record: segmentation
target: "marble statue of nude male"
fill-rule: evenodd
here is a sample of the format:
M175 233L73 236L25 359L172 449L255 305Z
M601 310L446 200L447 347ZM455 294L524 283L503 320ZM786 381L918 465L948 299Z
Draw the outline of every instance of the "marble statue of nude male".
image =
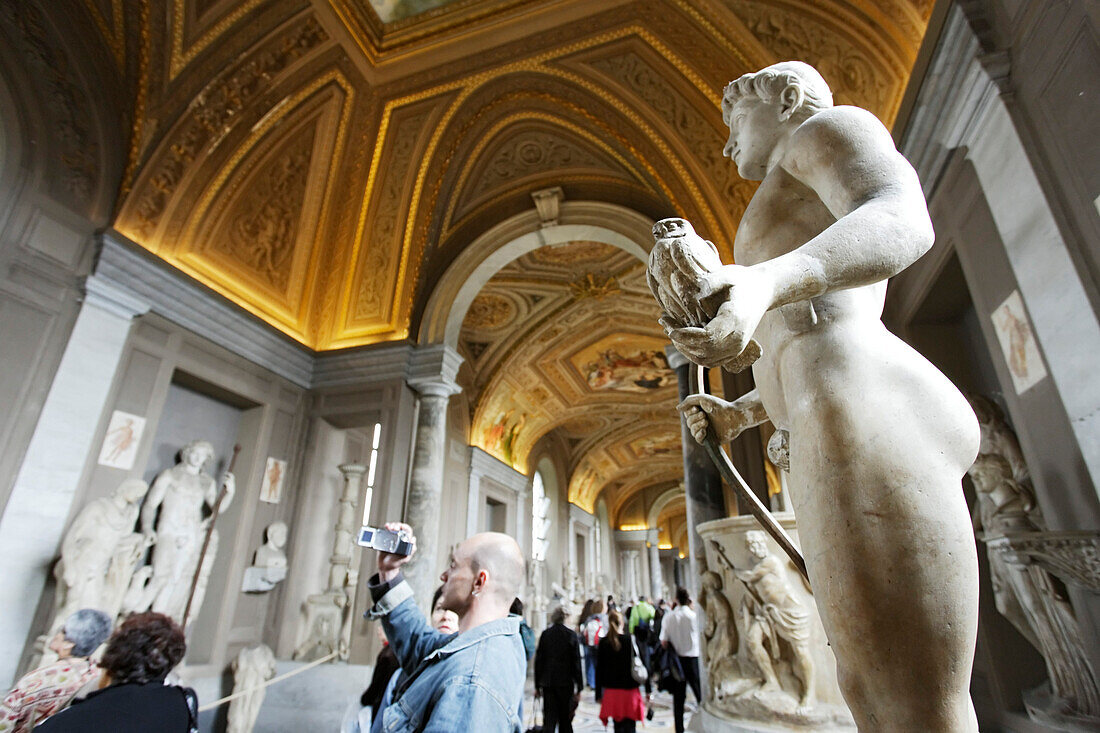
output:
M977 626L977 557L960 480L978 453L979 431L973 412L959 391L930 363L887 330L880 321L887 279L915 261L933 244L934 234L917 175L896 149L885 127L865 109L833 105L830 89L812 66L788 61L742 77L726 87L722 108L730 133L724 152L745 179L762 181L737 229L734 252L737 265L707 266L705 259L665 257L673 269L653 274L663 237L697 237L684 220L665 220L654 227L659 242L651 258L651 284L666 313L662 322L676 347L698 365L736 369L751 361L757 389L730 403L707 395L688 398L680 407L695 438L701 441L709 425L723 442L766 420L789 432L790 492L815 599L837 662L839 685L861 731L978 731L968 692Z

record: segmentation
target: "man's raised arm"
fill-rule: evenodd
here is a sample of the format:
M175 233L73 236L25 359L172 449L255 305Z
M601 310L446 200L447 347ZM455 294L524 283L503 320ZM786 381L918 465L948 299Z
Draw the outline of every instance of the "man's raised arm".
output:
M917 174L897 150L887 130L870 112L854 107L837 107L812 115L793 134L786 154L780 164L790 174L813 190L838 221L793 251L750 268L759 275L767 275L774 288L773 308L833 291L883 281L909 266L933 245L934 233Z

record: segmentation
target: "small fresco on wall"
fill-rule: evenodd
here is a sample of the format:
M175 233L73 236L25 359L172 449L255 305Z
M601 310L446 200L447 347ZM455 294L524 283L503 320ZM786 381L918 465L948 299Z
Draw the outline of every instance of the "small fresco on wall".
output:
M259 497L260 501L271 503L279 503L281 496L287 465L286 461L268 457L262 480Z
M1009 296L992 314L992 321L1017 394L1021 394L1043 379L1047 373L1019 292L1015 289Z
M121 411L115 410L112 414L98 458L99 465L125 470L133 469L138 447L147 421L144 417Z

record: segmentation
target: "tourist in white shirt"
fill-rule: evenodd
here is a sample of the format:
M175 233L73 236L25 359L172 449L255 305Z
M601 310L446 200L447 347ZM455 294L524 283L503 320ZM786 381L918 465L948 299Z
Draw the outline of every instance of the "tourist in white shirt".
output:
M676 592L677 607L664 616L659 639L665 647L671 646L673 652L678 656L684 675L684 680L674 683L673 698L676 733L684 733L684 708L687 686L690 685L697 702L701 703L699 663L699 622L692 601L686 589L678 588Z

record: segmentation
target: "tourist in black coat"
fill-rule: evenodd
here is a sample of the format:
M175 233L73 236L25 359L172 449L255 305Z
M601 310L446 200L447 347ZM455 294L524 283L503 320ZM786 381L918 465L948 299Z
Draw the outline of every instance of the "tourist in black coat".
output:
M636 723L645 716L646 707L639 690L639 683L634 680L632 673L634 651L630 635L624 633L622 614L616 610L608 613L610 632L599 644L597 654L596 680L597 678L596 695L601 704L600 719L606 727L608 718L614 720L614 733L633 733ZM647 700L650 693L650 681L645 682Z
M550 614L551 625L541 634L535 655L535 694L542 697L544 708L544 733L553 733L557 729L563 733L572 733L572 716L584 685L579 639L576 633L565 625L566 615L564 609L558 607Z
M100 663L105 672L104 687L50 718L35 729L35 733L150 733L186 733L197 725L197 701L193 689L164 684L166 676L183 658L186 646L183 632L173 620L163 614L148 612L129 617L112 635Z

